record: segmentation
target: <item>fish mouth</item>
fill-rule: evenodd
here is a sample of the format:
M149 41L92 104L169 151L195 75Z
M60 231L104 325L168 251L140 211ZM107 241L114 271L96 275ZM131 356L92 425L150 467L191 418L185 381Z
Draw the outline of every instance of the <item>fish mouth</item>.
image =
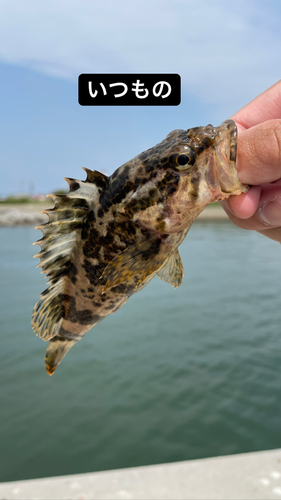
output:
M229 161L231 168L233 165L236 169L237 145L237 128L235 122L232 120L227 120L221 124L221 126L217 127L217 133L215 139L215 151L219 160L223 163L228 163Z
M213 196L213 201L226 198L230 195L240 194L246 191L245 187L241 183L238 177L236 166L237 148L237 128L235 122L232 120L227 120L218 127L216 127L216 133L214 139L214 152L208 166L207 179L209 186Z

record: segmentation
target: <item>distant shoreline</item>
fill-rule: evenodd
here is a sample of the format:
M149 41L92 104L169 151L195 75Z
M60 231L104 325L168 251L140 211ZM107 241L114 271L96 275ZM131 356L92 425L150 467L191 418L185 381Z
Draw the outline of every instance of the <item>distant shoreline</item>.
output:
M52 202L49 201L37 203L9 204L0 203L0 227L28 226L36 225L48 222L48 218L46 214L42 214L41 211L52 208ZM229 220L228 217L222 208L218 205L212 206L210 205L202 212L196 220L219 220L217 221Z

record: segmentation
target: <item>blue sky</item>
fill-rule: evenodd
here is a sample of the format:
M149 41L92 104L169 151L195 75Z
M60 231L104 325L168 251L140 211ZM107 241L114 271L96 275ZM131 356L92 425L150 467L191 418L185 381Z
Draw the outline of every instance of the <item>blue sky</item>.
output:
M0 165L1 173L0 196L27 190L46 193L66 186L63 176L85 178L82 166L111 173L123 163L161 140L173 129L190 127L209 123L218 124L281 78L281 2L270 0L265 3L258 0L213 0L144 0L137 2L130 0L2 0L0 4L0 88L1 132ZM182 103L177 107L80 107L77 100L77 78L80 73L179 73L182 79Z

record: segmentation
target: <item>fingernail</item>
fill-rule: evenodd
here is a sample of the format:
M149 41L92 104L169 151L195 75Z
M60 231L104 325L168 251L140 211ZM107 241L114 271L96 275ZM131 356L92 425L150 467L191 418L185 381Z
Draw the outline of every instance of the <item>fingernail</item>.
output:
M281 226L281 206L274 202L267 202L267 203L263 205L259 211L258 215L260 220L265 224L271 226Z

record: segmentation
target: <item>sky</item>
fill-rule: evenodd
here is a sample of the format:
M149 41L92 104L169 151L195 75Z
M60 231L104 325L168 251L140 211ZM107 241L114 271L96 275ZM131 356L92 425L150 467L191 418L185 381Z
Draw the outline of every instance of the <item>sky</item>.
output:
M0 5L0 196L21 193L49 193L67 186L62 177L86 178L81 166L102 171L110 175L115 169L141 152L161 141L173 129L186 128L211 123L216 126L281 78L281 0L260 1L256 0L145 0L138 2L124 0L1 0ZM78 104L78 76L82 73L179 73L183 85L181 105L172 107L83 107Z

